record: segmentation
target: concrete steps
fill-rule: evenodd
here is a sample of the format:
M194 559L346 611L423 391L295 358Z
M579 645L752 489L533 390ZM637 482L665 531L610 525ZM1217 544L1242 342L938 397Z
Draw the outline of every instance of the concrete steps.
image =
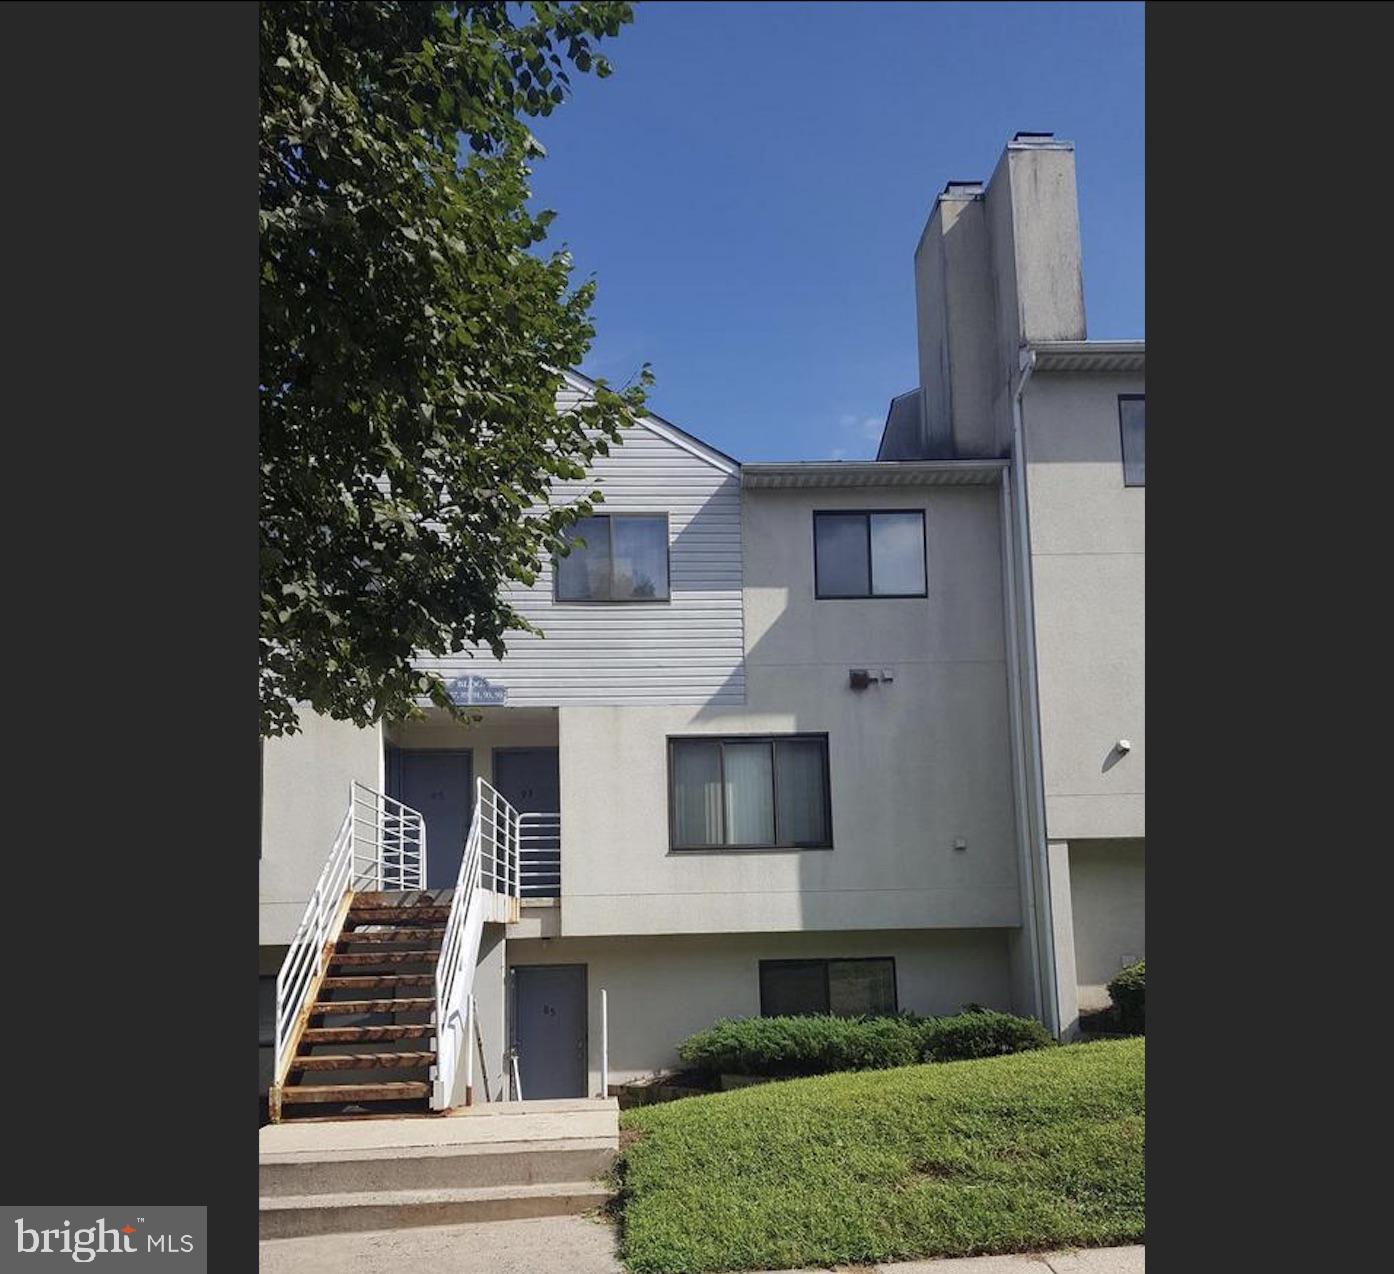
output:
M439 1117L279 1124L260 1130L260 1232L262 1239L571 1214L603 1205L610 1192L604 1178L618 1150L618 1105L614 1098L487 1104Z
M582 1181L498 1186L287 1196L261 1200L258 1235L262 1240L315 1235L574 1214L603 1205L610 1191L600 1182Z

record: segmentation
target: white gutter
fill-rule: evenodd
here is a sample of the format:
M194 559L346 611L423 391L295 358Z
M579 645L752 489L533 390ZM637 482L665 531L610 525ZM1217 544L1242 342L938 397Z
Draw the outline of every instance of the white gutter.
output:
M1026 641L1027 721L1025 757L1036 827L1028 829L1038 868L1042 916L1046 932L1043 950L1046 979L1045 1023L1054 1036L1060 1034L1058 973L1055 955L1055 941L1043 783L1043 755L1039 705L1037 656L1027 497L1022 403L1024 393L1036 367L1036 351L1028 347L1021 351L1020 374L1012 401L1012 478L1016 507L1017 545L1021 570L1023 633Z

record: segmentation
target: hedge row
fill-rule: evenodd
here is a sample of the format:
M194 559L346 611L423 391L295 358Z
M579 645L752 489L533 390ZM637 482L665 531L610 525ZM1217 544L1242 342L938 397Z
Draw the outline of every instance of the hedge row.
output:
M841 1071L880 1069L928 1061L941 1062L1020 1052L1045 1047L1055 1043L1042 1025L1034 1020L975 1008L952 1016L925 1019L908 1014L892 1017L846 1017L819 1015L721 1020L685 1040L677 1050L684 1064L704 1072L779 1077L805 1076Z

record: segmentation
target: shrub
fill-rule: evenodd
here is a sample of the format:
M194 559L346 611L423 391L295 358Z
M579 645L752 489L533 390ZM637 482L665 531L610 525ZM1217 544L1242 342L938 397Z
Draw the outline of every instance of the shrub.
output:
M1121 970L1108 984L1108 992L1118 1012L1119 1023L1124 1031L1140 1033L1145 1032L1145 959Z
M688 1065L710 1072L782 1077L814 1075L837 1071L878 1069L910 1064L919 1059L916 1021L908 1017L850 1018L829 1015L795 1016L720 1020L711 1027L688 1038L678 1048L679 1057Z
M711 1027L688 1038L677 1049L684 1064L706 1072L786 1078L835 1072L890 1068L925 1061L946 1061L1013 1053L1043 1047L1054 1042L1042 1026L1032 1020L984 1010L940 1018L920 1018L914 1015L853 1018L819 1015L720 1020Z
M921 1027L921 1048L923 1060L936 1062L962 1060L1022 1052L1051 1046L1056 1042L1041 1023L1036 1020L987 1010L961 1012L953 1016L929 1019Z

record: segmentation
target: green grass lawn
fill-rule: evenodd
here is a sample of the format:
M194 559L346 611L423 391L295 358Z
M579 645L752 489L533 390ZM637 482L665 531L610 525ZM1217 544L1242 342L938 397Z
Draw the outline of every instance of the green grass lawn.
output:
M1144 1041L1139 1038L1082 1044L990 1059L833 1075L775 1083L625 1112L621 1127L636 1136L621 1161L624 1259L636 1274L695 1274L1138 1242L1144 1236Z

